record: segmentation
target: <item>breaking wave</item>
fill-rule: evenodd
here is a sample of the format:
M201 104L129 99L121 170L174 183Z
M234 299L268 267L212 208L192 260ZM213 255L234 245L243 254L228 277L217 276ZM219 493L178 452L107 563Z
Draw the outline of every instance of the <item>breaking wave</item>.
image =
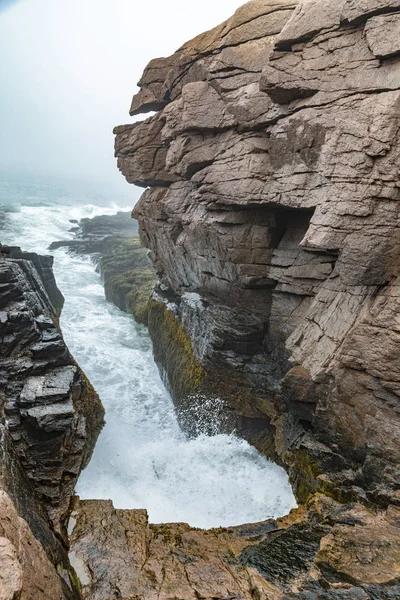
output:
M194 526L206 528L258 521L286 514L296 503L285 471L267 460L246 442L232 435L204 434L200 423L193 438L188 438L179 427L172 401L162 382L153 358L151 343L145 328L135 323L131 317L105 301L102 285L89 257L72 256L62 250L55 252L55 271L58 284L66 299L62 320L62 329L69 348L94 385L106 409L106 425L101 434L91 462L79 479L77 493L84 498L111 498L117 508L147 508L152 522L185 521ZM48 253L48 246L52 241L72 236L70 220L107 213L113 214L122 208L114 204L107 207L85 202L83 197L79 203L60 203L59 195L37 206L37 192L31 192L22 200L14 195L15 201L3 205L9 208L1 234L3 243L23 245L26 250Z

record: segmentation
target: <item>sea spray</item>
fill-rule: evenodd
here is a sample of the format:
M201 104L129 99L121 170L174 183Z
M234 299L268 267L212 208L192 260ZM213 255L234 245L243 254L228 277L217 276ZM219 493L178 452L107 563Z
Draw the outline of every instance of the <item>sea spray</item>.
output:
M269 462L246 442L231 435L205 435L200 426L193 438L188 438L179 427L171 398L163 385L152 355L152 347L145 328L134 323L131 317L105 301L102 285L90 257L71 256L62 249L55 253L55 271L58 283L66 300L61 322L66 341L75 357L96 388L106 409L106 425L99 439L92 461L79 480L77 491L83 498L111 498L117 508L147 508L152 522L185 521L194 526L206 528L258 521L283 515L296 505L285 471ZM54 240L69 237L70 220L105 213L111 214L117 212L117 206L107 208L89 204L82 206L72 205L47 207L23 206L20 212L6 215L1 236L3 243L23 245L26 250L48 253L48 245Z

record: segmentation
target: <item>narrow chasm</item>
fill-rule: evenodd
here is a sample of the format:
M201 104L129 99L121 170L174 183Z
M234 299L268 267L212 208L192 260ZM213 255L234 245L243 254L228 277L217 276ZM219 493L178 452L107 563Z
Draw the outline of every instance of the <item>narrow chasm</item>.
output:
M400 105L399 54L400 6L398 0L251 0L224 23L186 43L171 56L150 61L131 104L131 116L155 110L146 120L115 127L116 164L128 182L146 189L131 213L132 206L105 208L45 187L28 189L18 210L13 205L0 213L3 243L0 247L0 330L2 337L0 408L0 558L8 569L0 571L0 598L5 580L9 600L30 600L43 590L43 600L396 600L400 599L400 331L399 235ZM63 299L55 287L51 257L43 258L51 242L56 279L66 302L58 326ZM104 416L91 380L106 409L106 423L92 452ZM19 193L10 187L3 197Z
M69 248L62 247L54 251L55 259L54 268L58 284L65 298L61 319L63 335L73 355L98 392L106 411L106 422L89 465L80 477L76 490L82 499L111 499L117 509L147 509L151 522L187 522L194 527L223 527L281 517L296 505L285 471L259 454L256 449L230 431L225 433L220 423L223 419L217 398L210 399L213 417L211 429L209 420L203 425L200 414L191 414L195 422L195 435L189 435L181 429L171 397L164 386L153 356L152 345L145 326L135 323L132 317L105 300L102 280L95 269L91 254L84 255L74 244L70 220L102 212L101 207L64 207L57 211L44 207L22 207L20 212L9 215L2 233L4 242L14 244L21 239L29 240L26 245L27 250L46 253L50 242L71 237ZM133 222L126 238L127 245L134 237L135 233ZM115 269L104 256L104 268ZM135 250L133 246L128 249L133 257Z

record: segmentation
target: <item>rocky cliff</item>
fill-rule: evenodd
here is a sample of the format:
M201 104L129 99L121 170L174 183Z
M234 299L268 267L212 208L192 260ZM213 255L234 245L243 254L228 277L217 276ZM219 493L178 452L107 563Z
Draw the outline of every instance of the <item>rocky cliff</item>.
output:
M118 166L129 182L147 188L134 211L143 243L149 248L160 282L150 307L149 326L157 358L179 407L186 411L206 397L224 401L226 410L225 426L236 430L288 469L299 502L309 501L315 493L327 494L348 509L353 500L370 509L397 513L400 502L400 364L399 337L400 63L400 2L396 0L254 0L240 8L230 20L187 43L170 57L153 60L146 68L131 106L131 115L157 111L145 121L115 128ZM398 598L398 555L375 590L365 588L366 572L359 579L348 573L343 563L375 565L373 545L380 546L378 529L350 558L343 549L353 546L357 519L349 518L336 529L344 535L339 545L329 535L322 540L318 552L333 552L323 565L310 567L300 587L294 576L283 594L268 598ZM253 566L262 572L263 559Z
M64 300L56 285L52 269L53 257L44 257L0 245L0 536L0 598L6 600L51 600L74 599L81 597L77 580L67 556L68 540L66 529L71 499L78 476L89 460L102 425L104 412L98 397L67 349L59 329L58 320Z
M298 4L289 0L255 0L241 7L229 21L183 45L172 57L153 60L145 70L132 104L131 115L157 109L158 113L143 122L116 128L116 153L120 170L132 184L148 187L135 209L143 242L149 247L162 285L157 302L156 352L160 328L172 320L188 338L198 369L192 383L182 391L174 381L174 367L166 363L167 375L184 403L193 391L199 391L214 369L239 379L237 384L252 389L257 411L251 412L251 397L244 402L250 437L259 436L258 423L275 431L274 453L292 470L293 484L307 493L316 489L364 496L384 504L398 499L400 445L399 440L399 277L400 53L400 6L398 1L307 0ZM225 393L233 412L240 412L241 399ZM168 298L175 314L158 318ZM220 384L211 383L214 394L225 395ZM301 482L306 462L310 479Z

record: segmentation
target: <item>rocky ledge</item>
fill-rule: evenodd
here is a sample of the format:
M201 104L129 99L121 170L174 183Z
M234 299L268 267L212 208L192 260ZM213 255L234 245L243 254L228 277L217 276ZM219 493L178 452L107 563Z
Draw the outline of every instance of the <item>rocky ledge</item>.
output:
M400 53L400 3L396 0L254 0L241 7L230 20L185 44L171 57L153 60L146 68L131 106L131 115L158 111L145 121L115 128L118 166L129 182L147 188L133 213L139 221L141 240L150 250L160 284L150 306L149 325L156 356L179 408L186 410L206 397L225 402L225 427L237 430L267 455L287 467L299 503L312 502L314 494L327 494L347 511L353 501L379 518L380 511L396 512L400 504L400 416L399 287ZM290 592L262 597L299 599L400 598L398 572L392 565L383 580L372 591L349 572L326 567L332 577L322 578L314 591L305 580ZM380 535L376 528L362 550L347 558L343 547L353 547L352 535L342 523L343 544L334 551L337 563L349 561L358 568L371 563ZM318 545L321 553L331 542Z
M52 251L61 248L65 248L69 251L81 254L97 254L101 255L106 251L108 242L115 238L120 239L133 237L138 235L137 224L131 220L131 216L129 212L119 212L114 215L101 215L91 218L84 218L79 221L75 220L70 221L72 226L68 232L74 233L74 239L61 240L52 242L48 248Z
M102 425L104 412L97 395L67 349L58 325L63 298L56 285L52 269L53 257L43 257L0 244L0 533L0 598L7 600L49 600L76 599L80 597L78 582L67 557L68 541L66 527L71 499L78 476L89 460Z
M115 215L101 215L91 219L87 218L75 223L71 230L75 235L74 239L53 242L50 246L50 250L64 248L71 252L79 254L90 254L96 263L104 285L106 298L122 310L131 313L137 322L147 325L148 317L149 300L156 282L155 276L148 255L148 250L143 247L139 239L136 222L132 220L130 213L119 212Z
M149 524L146 510L115 510L110 501L81 501L75 499L72 515L73 528L70 557L82 584L83 598L89 600L200 600L394 600L398 598L400 587L391 581L400 577L400 510L394 507L377 513L359 504L341 505L326 497L316 495L308 505L281 519L229 528L219 528L206 531L193 528L183 523L157 525Z

